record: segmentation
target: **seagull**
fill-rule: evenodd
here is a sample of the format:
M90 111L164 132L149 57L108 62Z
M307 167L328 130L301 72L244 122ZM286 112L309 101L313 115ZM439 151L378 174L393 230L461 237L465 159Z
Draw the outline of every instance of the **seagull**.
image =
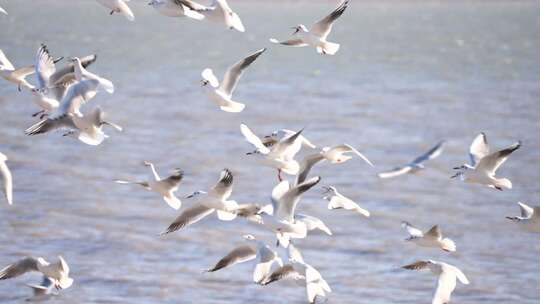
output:
M253 281L258 284L261 284L266 277L271 273L273 264L276 263L281 267L283 263L281 259L274 250L270 249L270 247L261 241L256 239L253 235L248 234L243 236L244 239L256 243L256 247L249 245L244 245L237 247L216 263L216 265L210 269L206 270L206 272L212 272L240 263L256 259L257 261L253 273Z
M5 196L9 205L13 205L13 183L12 176L11 172L6 163L8 159L6 155L0 152L0 174L2 175L3 183L3 190L5 194Z
M245 28L239 16L231 9L226 0L214 0L210 6L205 6L191 0L178 0L181 4L203 15L206 20L217 23L221 23L225 25L228 29L234 29L240 32L245 32Z
M111 81L94 74L86 70L83 66L81 60L77 57L73 57L70 61L74 63L74 72L76 80L80 81L84 79L88 79L97 80L99 83L100 87L104 88L104 90L110 94L114 93L114 86Z
M111 9L110 14L111 16L115 13L120 13L124 15L129 21L134 21L135 18L133 13L129 7L129 6L125 3L130 1L128 0L96 0L97 2L110 9Z
M8 15L7 11L1 7L0 8L0 13L2 13L6 15Z
M224 169L220 174L220 178L216 184L208 191L198 190L185 198L198 198L197 203L193 206L184 210L160 235L164 235L178 230L184 228L197 222L216 211L218 219L225 221L230 221L235 219L237 215L237 211L240 207L236 201L228 199L232 193L234 177L232 173L229 169Z
M447 263L430 260L418 261L412 264L401 267L410 270L416 270L429 269L433 273L439 276L436 290L431 304L446 304L450 303L450 297L456 286L456 279L460 281L463 284L468 285L469 281L462 271L456 267Z
M321 178L317 176L306 181L301 184L290 187L289 181L283 181L274 187L271 198L272 202L273 210L272 214L261 213L262 225L275 233L279 244L286 248L289 244L291 238L306 238L308 230L309 220L301 216L297 220L295 216L296 212L296 208L303 194L317 184L318 184ZM322 230L328 230L328 228L323 228L317 227Z
M293 158L298 151L298 147L296 143L301 135L303 129L289 136L282 139L278 142L274 144L269 148L265 146L260 138L252 132L247 125L241 124L240 129L246 140L253 145L256 149L255 151L247 153L249 155L258 156L263 165L275 168L278 170L278 180L282 182L281 172L292 175L297 174L299 169L299 163Z
M273 282L281 280L295 280L293 281L304 283L306 287L306 291L309 303L315 303L316 297L325 297L326 293L330 293L332 291L328 283L324 280L319 272L312 266L304 262L304 260L300 252L293 244L289 244L288 250L289 262L275 271L265 278L262 284L267 285Z
M24 87L28 89L34 89L34 86L27 82L25 78L29 75L34 74L35 70L34 66L29 66L17 69L13 65L5 55L0 48L0 76L6 80L15 84L18 86L18 91L21 91L21 88Z
M370 217L370 212L362 208L355 202L339 193L335 187L332 186L324 187L325 193L330 193L330 195L322 198L329 201L328 208L329 210L335 209L339 209L352 210L366 217Z
M348 5L349 1L344 1L332 12L327 16L313 25L310 31L305 25L301 24L292 28L295 30L293 34L294 38L284 41L280 41L271 37L270 42L283 45L297 47L314 46L319 54L330 55L336 54L340 47L340 45L336 43L328 42L327 38L331 31L333 24L345 11Z
M232 95L236 87L238 82L242 75L244 70L252 64L266 49L263 48L250 55L236 63L228 69L224 76L221 85L211 68L207 68L201 73L203 80L201 80L201 85L207 89L209 98L219 106L221 110L235 113L243 111L246 105L232 100Z
M99 145L107 136L102 130L103 125L108 125L122 132L121 127L113 123L103 120L104 115L99 107L95 109L87 115L83 115L80 111L81 106L96 95L99 83L97 80L87 79L69 87L68 91L57 109L45 119L38 122L25 130L25 135L34 135L47 133L54 130L62 128L66 128L71 130L63 136L76 134L78 139L84 143L90 145Z
M152 0L147 4L153 7L156 11L162 15L170 17L188 17L193 19L200 20L204 19L204 15L199 13L185 5L185 1L181 0Z
M507 219L511 220L520 224L524 228L529 231L534 232L540 232L540 207L531 207L523 203L519 202L518 203L521 212L520 216L507 217Z
M35 271L40 272L54 282L54 286L58 289L65 289L70 287L73 283L73 279L69 277L70 268L62 256L58 256L58 262L54 263L50 263L41 257L27 257L0 270L0 280L8 279L17 277L31 271Z
M521 147L521 141L519 141L502 150L491 153L485 133L480 133L474 140L470 147L470 153L471 164L465 164L459 167L455 167L454 169L459 171L451 178L459 177L467 183L474 183L483 185L494 188L501 191L505 188L510 189L512 188L512 184L510 180L505 178L496 178L495 175L497 170L506 160L510 154Z
M37 285L30 284L26 284L26 286L30 287L33 291L33 297L26 301L42 300L47 297L53 295L57 295L53 288L55 287L54 285L54 281L47 277L48 276L43 276L43 278L41 284Z
M379 178L391 178L395 177L409 173L413 174L425 168L423 163L427 161L435 158L439 156L443 151L445 141L440 141L440 142L429 150L429 151L413 160L413 161L407 164L393 169L388 171L382 172L378 174Z
M413 226L409 222L404 221L401 226L406 229L410 236L405 241L410 241L422 247L440 248L445 251L450 252L456 252L456 247L455 242L448 238L443 238L441 231L438 225L433 226L431 229L424 233L419 229Z
M172 208L176 210L180 209L182 204L181 200L176 197L174 193L178 190L180 184L183 178L183 172L179 169L175 169L174 173L166 178L162 180L157 171L153 163L145 161L143 164L151 169L153 177L153 180L147 181L135 181L117 180L114 182L121 184L135 184L140 185L146 189L150 191L156 192L162 196L164 201Z
M56 100L62 100L68 88L77 81L75 74L75 65L72 59L67 65L59 69L57 68L55 72L49 78L49 83L52 84L49 90ZM97 55L94 54L83 57L79 59L82 65L85 69L92 64L97 60Z

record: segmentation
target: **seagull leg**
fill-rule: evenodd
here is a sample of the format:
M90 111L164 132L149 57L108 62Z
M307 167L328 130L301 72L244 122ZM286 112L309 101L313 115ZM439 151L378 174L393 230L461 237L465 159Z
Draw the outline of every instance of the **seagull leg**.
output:
M113 9L110 13L110 15L113 15L115 11Z
M278 180L279 182L283 181L283 179L281 175L281 171L283 170L279 169L278 170Z
M21 83L18 83L18 91L21 92L22 91L21 87Z
M503 190L502 188L498 186L494 186L494 188L500 191L504 191Z
M35 117L39 115L44 113L44 110L42 110L40 111L33 114L32 113L32 117Z

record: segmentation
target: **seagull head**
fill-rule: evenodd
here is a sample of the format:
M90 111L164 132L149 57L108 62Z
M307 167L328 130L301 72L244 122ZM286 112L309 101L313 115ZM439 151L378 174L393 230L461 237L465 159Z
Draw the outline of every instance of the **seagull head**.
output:
M305 25L301 24L298 25L294 27L291 28L295 30L292 35L294 35L300 32L300 31L304 32L308 32L308 30Z
M248 234L241 236L246 240L251 240L249 241L256 240L256 239L253 235L249 234Z

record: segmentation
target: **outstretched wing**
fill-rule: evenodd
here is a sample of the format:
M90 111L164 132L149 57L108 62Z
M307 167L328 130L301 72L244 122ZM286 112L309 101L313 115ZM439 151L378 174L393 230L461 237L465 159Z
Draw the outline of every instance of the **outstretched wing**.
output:
M413 160L412 163L417 164L419 164L428 160L433 159L437 157L443 152L444 146L445 141L440 141L439 143L429 150L429 151Z
M207 272L213 272L235 264L245 262L251 260L253 260L256 256L257 251L253 247L248 245L247 245L237 247L230 252L216 263L215 266L207 270Z
M408 222L407 221L403 221L402 223L402 227L404 227L407 231L411 237L415 238L419 238L424 236L423 232L419 229L414 226Z
M279 202L277 208L277 212L276 214L279 219L283 219L293 223L296 206L300 199L301 195L310 189L317 184L318 184L321 178L317 176L310 179L302 183L291 188L286 192L279 198Z
M49 83L50 76L54 74L56 70L55 66L55 62L46 46L47 45L42 44L38 50L36 55L35 68L37 75L38 84L40 89L45 89L49 87Z
M334 22L343 14L347 7L349 1L344 1L333 11L327 16L313 25L310 31L313 34L320 37L321 39L325 40L331 31Z
M486 171L490 175L495 175L497 170L506 160L510 154L521 147L521 143L520 141L502 150L495 152L484 157L479 161L476 167L478 170L482 170Z
M186 209L173 221L165 231L160 234L162 235L167 234L178 230L188 226L195 223L199 221L205 217L211 214L214 210L203 205L196 205L196 206Z
M306 43L301 39L291 39L283 41L278 41L277 39L273 38L272 37L269 41L272 43L295 47L304 47L309 45Z
M240 128L242 133L246 140L250 143L263 154L267 154L270 150L262 143L261 139L252 132L247 125L243 124L241 124Z
M239 61L229 68L225 74L222 82L219 88L219 90L226 94L229 98L232 94L237 84L245 69L251 65L261 54L265 52L266 48L264 48L259 50Z
M36 258L32 257L27 257L17 262L7 266L0 271L0 280L8 279L16 277L24 274L31 271L38 271L38 266L37 268L38 263Z
M478 134L473 141L469 149L469 154L471 165L472 167L476 166L479 161L490 153L490 150L486 135L482 132L483 133Z

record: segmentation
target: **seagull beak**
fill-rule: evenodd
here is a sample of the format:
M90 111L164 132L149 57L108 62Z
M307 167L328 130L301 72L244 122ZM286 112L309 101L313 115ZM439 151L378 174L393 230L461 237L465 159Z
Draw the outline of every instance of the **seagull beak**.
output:
M459 172L454 175L450 177L452 179L458 177L460 174L460 172Z
M300 29L298 28L300 27L292 27L290 28L295 30L292 35L294 35L298 33Z

